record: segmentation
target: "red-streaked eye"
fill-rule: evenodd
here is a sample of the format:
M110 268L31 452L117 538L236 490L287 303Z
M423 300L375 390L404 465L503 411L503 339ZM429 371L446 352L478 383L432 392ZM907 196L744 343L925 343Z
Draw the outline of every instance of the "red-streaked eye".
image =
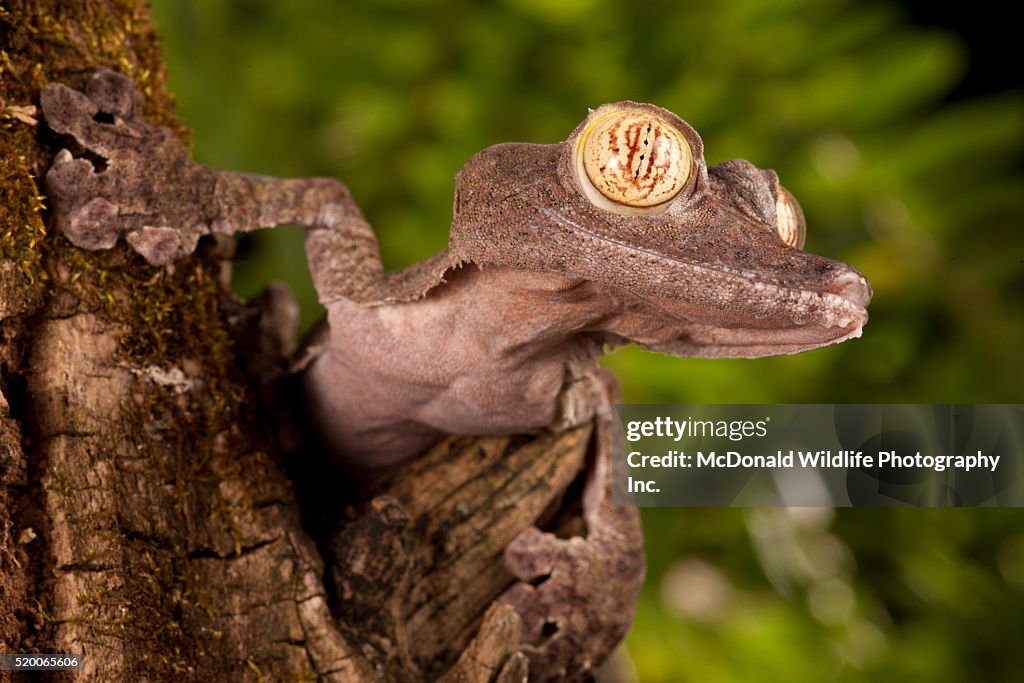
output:
M691 175L693 164L692 153L686 139L677 128L657 115L645 110L621 110L607 113L597 118L586 127L577 142L576 167L579 184L590 201L602 209L625 214L651 214L663 212L685 186Z

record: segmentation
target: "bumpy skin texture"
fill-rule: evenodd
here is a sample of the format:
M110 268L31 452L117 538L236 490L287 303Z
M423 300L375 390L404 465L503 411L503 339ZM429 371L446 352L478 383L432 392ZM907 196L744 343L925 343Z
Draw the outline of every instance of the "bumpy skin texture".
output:
M307 226L306 256L330 326L304 376L307 410L322 439L352 468L376 469L416 456L445 433L495 434L570 427L597 417L598 431L584 498L585 537L560 539L532 528L511 544L505 556L509 567L520 581L503 596L524 618L524 640L542 645L523 645L535 680L583 679L627 632L645 571L638 512L611 505L610 407L616 387L595 363L605 351L630 341L680 356L761 356L809 350L860 335L871 287L852 267L787 246L776 234L776 203L781 190L775 174L738 159L707 168L699 135L677 116L654 106L627 102L598 107L563 144L502 144L480 151L458 174L449 249L422 263L398 272L383 273L374 234L343 184L333 179L286 180L210 169L194 163L170 131L148 125L141 117L141 96L129 79L105 69L96 74L83 94L56 83L43 90L41 103L48 125L106 160L106 169L97 172L90 161L61 153L45 178L58 225L71 242L88 249L110 248L122 236L153 265L167 264L191 252L201 234L247 231L287 223ZM583 193L575 168L575 144L594 118L622 110L657 116L688 142L693 164L683 189L659 215L622 215L595 206Z

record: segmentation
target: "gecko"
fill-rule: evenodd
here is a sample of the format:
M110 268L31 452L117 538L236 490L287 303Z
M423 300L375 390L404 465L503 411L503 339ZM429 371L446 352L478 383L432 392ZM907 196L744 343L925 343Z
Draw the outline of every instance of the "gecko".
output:
M597 426L583 494L584 535L563 539L530 527L507 547L504 561L516 580L500 600L514 606L523 621L523 647L534 680L581 680L595 669L629 630L645 572L642 533L636 508L614 506L611 499L611 405L618 399L617 381L597 364L603 354L629 343L680 357L757 357L806 351L860 336L873 290L862 274L847 264L803 251L807 225L799 204L774 173L738 159L707 165L700 135L680 117L655 105L623 101L594 108L564 142L554 144L503 143L487 148L470 158L456 176L448 248L405 270L384 271L374 231L342 182L329 178L283 179L207 167L194 162L171 129L149 125L142 116L143 97L130 78L102 68L80 92L55 83L41 91L41 108L49 127L105 161L100 170L88 158L60 150L45 178L55 224L64 237L85 250L109 249L122 238L153 266L164 266L191 253L202 235L239 233L284 224L304 225L307 262L328 322L301 377L304 409L319 438L340 462L355 469L383 470L419 455L447 434L512 434L564 429L594 421Z

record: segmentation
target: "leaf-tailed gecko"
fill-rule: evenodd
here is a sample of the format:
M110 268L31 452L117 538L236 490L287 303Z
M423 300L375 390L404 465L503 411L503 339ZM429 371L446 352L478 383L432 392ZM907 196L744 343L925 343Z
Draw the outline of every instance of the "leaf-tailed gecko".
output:
M43 90L41 105L48 125L106 160L104 171L62 150L45 178L57 226L72 243L87 249L111 248L121 236L150 263L163 266L192 252L200 235L249 231L284 224L305 225L308 262L320 300L327 309L329 332L303 375L305 410L338 459L360 469L393 466L422 452L445 434L502 434L566 428L597 418L596 449L584 494L585 537L563 539L529 528L506 550L506 563L519 581L502 597L521 614L533 677L583 677L628 631L645 568L637 511L613 506L610 499L610 406L616 395L615 381L596 364L600 355L629 342L678 356L751 357L801 352L860 336L872 290L864 277L849 265L801 251L806 227L799 205L774 174L739 159L706 166L701 138L683 119L654 105L623 102L598 107L560 144L499 144L474 155L457 175L449 246L437 256L404 270L384 272L373 231L341 182L329 178L282 179L213 169L194 163L172 131L147 124L141 115L143 98L129 78L101 69L82 93L56 83Z

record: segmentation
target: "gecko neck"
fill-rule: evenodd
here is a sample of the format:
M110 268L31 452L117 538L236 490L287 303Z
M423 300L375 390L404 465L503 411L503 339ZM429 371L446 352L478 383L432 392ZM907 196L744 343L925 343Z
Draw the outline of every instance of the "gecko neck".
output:
M449 272L447 282L420 301L367 308L343 299L328 306L330 337L325 350L305 372L303 383L312 422L324 443L332 444L343 464L371 470L390 466L420 454L447 434L511 434L580 424L593 416L596 392L593 373L607 343L615 338L607 333L622 313L623 303L595 283L560 275L471 265Z

